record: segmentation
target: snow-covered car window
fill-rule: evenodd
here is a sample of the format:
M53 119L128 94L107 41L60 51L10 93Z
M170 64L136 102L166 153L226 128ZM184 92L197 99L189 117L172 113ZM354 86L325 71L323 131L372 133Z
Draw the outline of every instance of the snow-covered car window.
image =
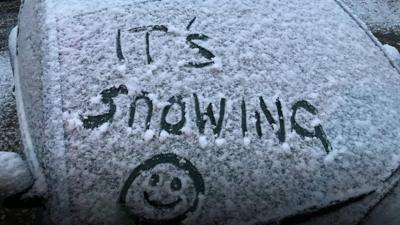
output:
M193 224L250 224L262 221L271 221L287 213L292 214L313 206L368 193L389 177L400 161L398 135L400 131L399 96L400 77L383 52L345 11L333 1L284 1L200 1L196 2L174 1L150 1L101 10L58 19L56 29L64 130L67 194L72 212L77 211L75 221L115 221L120 208L135 222L185 222Z

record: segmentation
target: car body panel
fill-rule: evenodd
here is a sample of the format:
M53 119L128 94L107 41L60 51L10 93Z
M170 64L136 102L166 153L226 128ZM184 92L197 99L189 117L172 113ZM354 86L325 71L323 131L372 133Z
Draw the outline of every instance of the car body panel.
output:
M41 166L37 174L45 174L49 192L49 218L60 223L84 224L142 223L155 223L176 217L188 224L253 224L278 220L316 206L325 206L376 190L399 165L399 142L396 137L400 130L397 88L400 83L398 70L368 33L334 1L190 1L144 1L127 4L114 3L109 7L98 6L57 17L56 11L64 9L62 3L40 2L37 6L24 4L18 40L18 70L20 106L25 145L29 140ZM181 181L194 185L196 207L185 212L183 219L179 216L179 208L168 216L169 208L159 213L152 211L153 201L138 201L141 195L131 190L147 188L148 178L133 179L154 170L147 166L157 161L169 171L170 165L180 168L174 159L180 159L198 179ZM150 213L131 206L127 199L132 199ZM31 24L40 24L36 31ZM130 212L139 210L139 216Z

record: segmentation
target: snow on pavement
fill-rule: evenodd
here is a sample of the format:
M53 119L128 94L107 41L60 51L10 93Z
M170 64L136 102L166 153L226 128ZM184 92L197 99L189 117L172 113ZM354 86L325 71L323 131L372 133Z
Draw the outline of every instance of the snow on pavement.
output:
M13 151L20 152L20 135L19 131L17 115L15 99L13 95L13 79L12 72L9 60L9 53L5 51L0 53L0 151Z

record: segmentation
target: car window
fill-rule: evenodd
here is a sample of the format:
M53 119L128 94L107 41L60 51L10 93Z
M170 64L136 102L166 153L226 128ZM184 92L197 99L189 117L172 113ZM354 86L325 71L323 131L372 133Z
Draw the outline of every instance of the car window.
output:
M213 221L223 224L267 221L288 212L297 212L315 205L323 205L374 190L399 164L398 141L396 136L399 132L398 95L399 75L379 48L359 25L333 1L283 1L206 1L197 3L152 1L111 8L58 19L57 23L58 57L62 78L61 83L68 183L71 198L71 207L94 213L93 204L107 208L114 203L133 220L139 223L161 221L169 223L193 219L192 224L209 224ZM93 220L111 220L112 216L104 218L97 213ZM156 194L170 196L162 201ZM81 213L76 220L85 220Z

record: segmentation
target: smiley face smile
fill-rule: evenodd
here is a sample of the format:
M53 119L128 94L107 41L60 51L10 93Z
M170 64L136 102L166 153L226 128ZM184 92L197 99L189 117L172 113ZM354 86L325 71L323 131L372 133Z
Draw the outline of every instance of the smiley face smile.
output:
M202 176L194 165L188 160L171 153L156 155L137 166L131 173L122 187L118 201L121 208L132 220L135 224L150 225L160 224L167 225L172 225L179 224L198 208L199 202L205 191L204 181Z
M151 200L149 195L145 190L144 192L144 199L152 206L158 209L166 209L173 208L181 202L182 200L183 199L179 198L176 200L170 203L164 203L160 201L155 200Z
M146 191L144 191L144 199L152 206L158 209L168 209L173 208L183 200L179 197L176 198L178 199L169 203L164 203L161 201L155 200L151 200L150 197L149 193ZM161 178L160 174L155 173L154 175L153 173L149 180L149 185L153 187L154 188L165 188L167 187L163 187L164 180L161 180ZM175 177L174 177L170 183L169 188L172 192L177 192L181 191L182 187L182 182L179 178Z

